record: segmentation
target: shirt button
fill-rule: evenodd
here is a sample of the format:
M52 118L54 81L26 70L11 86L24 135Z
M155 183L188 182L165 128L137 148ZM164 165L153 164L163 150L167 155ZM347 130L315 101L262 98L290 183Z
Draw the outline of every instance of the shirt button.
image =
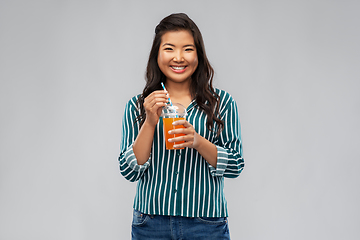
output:
M177 155L180 156L181 154L180 150L178 153L177 151Z
M174 173L177 175L180 173L177 171Z
M177 189L176 190L175 188L174 193L177 193Z

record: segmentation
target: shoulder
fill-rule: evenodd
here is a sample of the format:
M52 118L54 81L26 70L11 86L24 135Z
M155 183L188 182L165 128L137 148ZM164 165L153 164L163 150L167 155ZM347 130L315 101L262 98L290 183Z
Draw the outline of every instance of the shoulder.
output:
M235 101L231 95L231 94L224 90L218 89L219 88L214 88L215 92L219 97L220 103L219 108L220 112L227 110L231 105L235 103Z
M134 96L128 101L126 105L126 109L133 111L138 111L139 109L138 104L138 100L141 95L142 94L137 94L139 95Z

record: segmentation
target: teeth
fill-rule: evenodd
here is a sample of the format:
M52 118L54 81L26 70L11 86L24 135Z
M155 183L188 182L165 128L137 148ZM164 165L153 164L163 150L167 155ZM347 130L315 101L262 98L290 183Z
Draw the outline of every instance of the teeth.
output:
M186 68L184 67L180 67L172 66L173 69L178 70L182 70Z

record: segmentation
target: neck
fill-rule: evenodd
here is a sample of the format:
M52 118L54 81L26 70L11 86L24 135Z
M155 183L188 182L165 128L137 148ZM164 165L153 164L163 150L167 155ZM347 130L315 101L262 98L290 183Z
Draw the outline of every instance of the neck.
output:
M186 81L184 82L178 83L171 81L166 81L165 87L169 93L170 97L173 103L174 102L180 103L184 106L187 107L190 103L192 101L192 97L190 91L190 81Z
M176 98L183 96L187 96L190 95L191 97L190 88L190 81L187 81L179 83L171 81L166 81L165 86L170 95Z

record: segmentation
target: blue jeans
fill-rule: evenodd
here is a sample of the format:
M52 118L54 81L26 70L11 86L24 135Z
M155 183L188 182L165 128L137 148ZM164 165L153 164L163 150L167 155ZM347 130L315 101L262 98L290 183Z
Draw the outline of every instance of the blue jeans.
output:
M207 217L196 217L194 218L190 217L170 216L150 215L144 214L134 209L133 215L132 230L132 240L185 240L189 239L194 240L229 240L230 238L227 217L222 217L209 218Z

